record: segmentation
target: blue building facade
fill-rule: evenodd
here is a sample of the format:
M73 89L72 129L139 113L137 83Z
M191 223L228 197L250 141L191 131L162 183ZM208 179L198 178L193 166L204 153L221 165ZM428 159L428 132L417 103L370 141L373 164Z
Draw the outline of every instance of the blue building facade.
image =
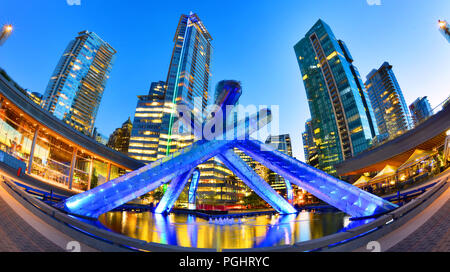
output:
M402 92L391 66L388 62L384 62L379 69L372 70L367 76L367 80L365 83L370 100L373 107L376 120L380 135L383 138L393 138L411 129L412 123L407 104L406 103Z
M164 157L186 146L190 145L194 140L194 134L186 135L183 126L182 122L177 122L177 109L178 105L182 104L198 112L203 112L208 105L211 73L210 69L212 50L211 42L212 38L203 23L196 14L190 13L190 15L181 15L175 35L174 40L174 47L167 77L167 87L165 95L164 108L164 113L162 119L160 135L158 147L158 157Z
M376 125L371 104L358 71L353 64L353 59L347 47L343 41L336 39L330 27L323 20L319 20L294 47L307 95L311 116L311 125L313 129L318 153L319 168L331 174L335 173L334 164L349 158L367 149L371 144L372 138L378 134L378 129Z
M77 130L89 135L92 134L96 117L110 71L113 63L116 50L94 33L87 31L79 32L79 36L70 42L56 67L45 91L44 98L43 107L59 119L62 120L73 127Z
M415 127L421 123L427 119L429 117L433 115L433 111L429 103L427 96L423 97L420 97L415 100L409 107L414 123Z

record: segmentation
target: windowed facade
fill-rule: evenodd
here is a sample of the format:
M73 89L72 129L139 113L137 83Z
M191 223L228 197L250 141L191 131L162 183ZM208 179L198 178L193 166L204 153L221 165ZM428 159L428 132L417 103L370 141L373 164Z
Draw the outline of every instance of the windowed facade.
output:
M292 149L291 139L288 133L282 135L274 136L270 136L266 139L265 143L271 146L275 149L291 157L293 156ZM286 183L285 179L278 174L268 169L268 174L269 184L277 191L281 191L286 192Z
M414 121L414 126L416 126L423 122L431 116L433 115L433 111L430 104L429 103L427 96L423 97L420 97L415 100L409 107L412 117Z
M411 119L409 114L407 105L404 98L400 87L393 72L392 67L388 62L384 62L382 66L377 70L373 70L368 74L366 83L365 83L373 109L380 135L382 139L391 139L405 132L411 128Z
M6 79L0 76L0 151L11 155L17 160L24 162L26 166L26 174L50 184L78 192L84 191L116 178L130 170L134 170L142 166L142 164L104 146L89 137L79 133L59 120L55 119L26 96L8 86Z
M116 51L112 47L93 32L82 31L76 39L70 42L59 62L50 80L44 95L43 107L59 119L72 126L77 130L89 135L92 133L96 117L100 103L112 65Z
M164 157L176 151L193 143L194 139L194 134L182 133L188 128L184 128L182 122L177 122L176 106L182 104L198 112L202 112L206 108L209 99L210 77L211 76L210 69L212 50L211 42L212 38L199 18L196 14L192 14L181 16L174 38L175 45L173 51L167 78L167 88L164 99L164 112L161 121L161 126L158 145L158 158Z
M164 110L164 98L166 86L164 81L152 82L148 95L138 96L138 100L135 113L128 150L128 155L145 163L149 163L157 160L157 154L162 118Z
M330 27L320 19L294 47L307 95L311 116L311 123L314 133L319 160L318 167L331 174L335 173L334 164L349 158L367 149L371 144L372 138L377 135L378 131L370 102L358 71L353 64L353 59L344 42L336 39Z

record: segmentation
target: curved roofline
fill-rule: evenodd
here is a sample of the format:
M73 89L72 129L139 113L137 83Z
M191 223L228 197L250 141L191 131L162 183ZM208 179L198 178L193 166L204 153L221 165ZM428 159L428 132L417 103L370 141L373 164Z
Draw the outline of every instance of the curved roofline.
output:
M129 157L115 150L109 148L97 142L93 139L77 131L65 123L55 117L50 113L41 108L13 86L11 81L7 80L4 76L0 74L0 92L8 100L19 108L32 119L64 138L76 145L81 147L97 155L102 158L110 161L114 164L127 168L131 170L135 170L145 165L144 163Z

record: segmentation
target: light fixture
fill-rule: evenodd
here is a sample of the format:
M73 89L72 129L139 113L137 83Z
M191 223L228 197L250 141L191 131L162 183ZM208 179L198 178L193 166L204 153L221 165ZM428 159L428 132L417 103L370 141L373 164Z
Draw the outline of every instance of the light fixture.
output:
M7 32L11 32L13 29L12 25L6 25L5 28L6 33Z

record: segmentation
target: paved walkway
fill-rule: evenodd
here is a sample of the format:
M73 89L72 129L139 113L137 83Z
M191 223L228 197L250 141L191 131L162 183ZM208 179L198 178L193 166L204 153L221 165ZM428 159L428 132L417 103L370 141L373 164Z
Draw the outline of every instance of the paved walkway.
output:
M0 252L59 252L63 251L62 248L50 241L38 232L13 211L9 205L0 197L0 240Z
M394 252L450 252L450 200L447 201L435 214L413 233L399 243L388 250Z
M71 191L66 188L57 187L50 183L45 182L27 174L23 174L19 179L16 175L16 170L0 162L0 175L4 175L10 177L10 178L19 180L22 184L45 191L50 192L52 189L54 193L60 195L69 197L77 193L72 191Z
M396 229L377 240L381 247L381 251L396 252L431 252L435 251L442 252L450 252L450 186L447 182L446 189L423 210L411 218ZM450 171L446 171L433 180L442 180L450 177ZM368 252L367 246L361 246L363 247L353 250L357 252Z
M58 229L52 226L26 208L12 196L0 185L0 252L57 252L66 251L67 245L75 239L65 234ZM80 242L81 252L95 252L96 250ZM3 182L4 176L9 176L4 172L0 171L0 183ZM17 180L17 177L8 177L10 179Z

